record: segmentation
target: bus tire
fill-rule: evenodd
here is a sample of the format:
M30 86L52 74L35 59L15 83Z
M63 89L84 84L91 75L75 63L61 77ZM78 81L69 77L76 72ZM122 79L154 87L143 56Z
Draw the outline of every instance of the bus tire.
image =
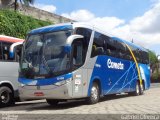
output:
M4 86L0 87L0 106L5 107L11 105L13 105L15 103L14 100L14 94L12 90L8 87L7 86Z
M140 84L140 95L143 95L144 93L144 85L143 82L141 86Z
M57 105L59 101L54 99L46 99L47 103L52 106L56 106Z
M140 85L138 81L137 82L135 87L135 91L128 94L135 96L141 95L140 94Z
M95 104L99 101L100 97L100 92L99 85L95 82L94 82L91 89L90 97L87 98L87 102L90 104Z

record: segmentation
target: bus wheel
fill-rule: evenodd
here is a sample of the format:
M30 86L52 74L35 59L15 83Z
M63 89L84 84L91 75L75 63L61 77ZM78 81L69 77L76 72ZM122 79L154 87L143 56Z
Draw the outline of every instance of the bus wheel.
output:
M144 85L143 82L141 86L140 84L140 95L143 95L144 93Z
M50 99L46 99L47 103L52 106L56 106L57 105L59 101L58 100Z
M88 103L90 104L94 104L98 102L100 98L100 92L98 84L95 82L94 81L92 88L91 89L91 93L89 98L87 98Z
M13 95L14 97L13 92L9 87L3 86L5 87L0 87L0 106L5 106L3 107L8 106L14 104L14 99Z
M137 89L133 92L129 93L129 95L133 95L136 96L140 95L140 85L138 81L136 84L136 88L134 89Z

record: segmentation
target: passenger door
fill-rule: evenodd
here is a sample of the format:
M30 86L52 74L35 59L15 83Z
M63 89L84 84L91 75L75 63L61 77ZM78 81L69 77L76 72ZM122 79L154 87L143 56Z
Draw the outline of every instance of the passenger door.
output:
M74 97L81 97L82 95L83 90L83 86L82 84L83 82L82 69L79 68L83 65L83 48L82 39L78 39L76 40L72 43L72 67L73 65L72 69L75 70L73 78L73 82L72 86L73 84L72 89L73 87L72 91L73 90L72 92Z

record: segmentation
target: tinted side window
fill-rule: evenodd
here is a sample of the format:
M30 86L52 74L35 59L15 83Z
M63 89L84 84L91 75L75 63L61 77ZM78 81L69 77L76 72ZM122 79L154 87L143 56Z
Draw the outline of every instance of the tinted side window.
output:
M134 49L132 50L136 58L137 62L140 62L140 51L138 49Z
M141 50L137 48L132 46L132 50L135 56L138 63L142 63L143 62L142 59L142 54L143 54Z
M93 57L97 55L106 55L118 58L134 61L129 49L128 48L125 43L122 42L111 38L100 33L96 32L95 31L94 37L94 41L93 41L91 57ZM137 60L137 62L142 63L147 63L149 62L148 57L148 56L147 52L145 52L140 50L134 46L129 45L129 46L134 54Z
M9 43L3 42L2 44L3 56L3 60L10 60L9 53L9 51L11 43Z
M149 64L149 56L147 52L145 51L141 51L141 53L140 60L141 58L141 63L145 64Z
M149 56L148 52L144 52L144 56L143 60L145 64L149 64Z
M126 58L126 53L127 49L125 43L123 43L119 41L115 40L111 38L107 39L105 41L106 54L110 56L117 57L117 58L126 59L125 56Z
M84 36L84 40L83 42L87 47L89 44L90 39L92 31L92 30L85 28L76 28L75 30L75 34L83 35Z
M131 57L130 49L129 51L128 47L126 47L126 51L125 54L124 59L129 60L133 60L132 55Z
M137 56L139 56L139 51L138 53L137 48L133 47L135 46L127 45L130 47L128 48L127 48L126 52L127 50L126 55L126 59L129 60L134 61L134 60L129 49L130 48L133 53L137 59Z
M117 40L115 45L117 49L116 56L117 57L123 59L125 59L126 53L127 50L125 49L127 49L125 43L123 43L118 41Z
M132 46L129 47L131 48L133 53L135 56L138 63L142 63L147 64L149 63L149 60L148 53L144 51L139 49L139 48ZM131 60L133 61L133 57Z
M85 60L86 56L89 44L91 35L92 34L92 30L85 28L76 28L75 30L75 34L83 35L84 37L82 41L83 51L82 50L83 56L83 63Z
M97 32L95 32L94 37L92 48L91 57L95 57L97 55L104 55L105 53L104 48L104 44L105 36L104 35Z
M106 39L105 40L105 45L106 53L107 55L115 57L116 53L116 49L117 49L115 44L116 42L116 41L110 38Z
M75 41L72 43L73 51L72 50L73 54L73 65L74 65L78 66L76 65L80 66L83 65L83 55L82 51L83 51L82 41L81 40L77 41L79 40Z
M5 42L1 42L0 45L0 60L7 61L12 61L15 59L11 58L10 57L10 50L9 52L10 48L10 47L12 43Z
M143 54L143 51L141 50L139 50L139 55L138 53L139 61L137 62L142 63L143 63L143 56L142 58Z

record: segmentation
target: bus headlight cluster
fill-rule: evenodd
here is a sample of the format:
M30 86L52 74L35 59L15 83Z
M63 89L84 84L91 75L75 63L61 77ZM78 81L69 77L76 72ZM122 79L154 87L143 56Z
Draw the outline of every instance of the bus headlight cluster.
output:
M26 85L22 83L21 82L20 86L23 87Z
M70 83L72 79L70 77L69 79L58 82L53 85L59 86Z

